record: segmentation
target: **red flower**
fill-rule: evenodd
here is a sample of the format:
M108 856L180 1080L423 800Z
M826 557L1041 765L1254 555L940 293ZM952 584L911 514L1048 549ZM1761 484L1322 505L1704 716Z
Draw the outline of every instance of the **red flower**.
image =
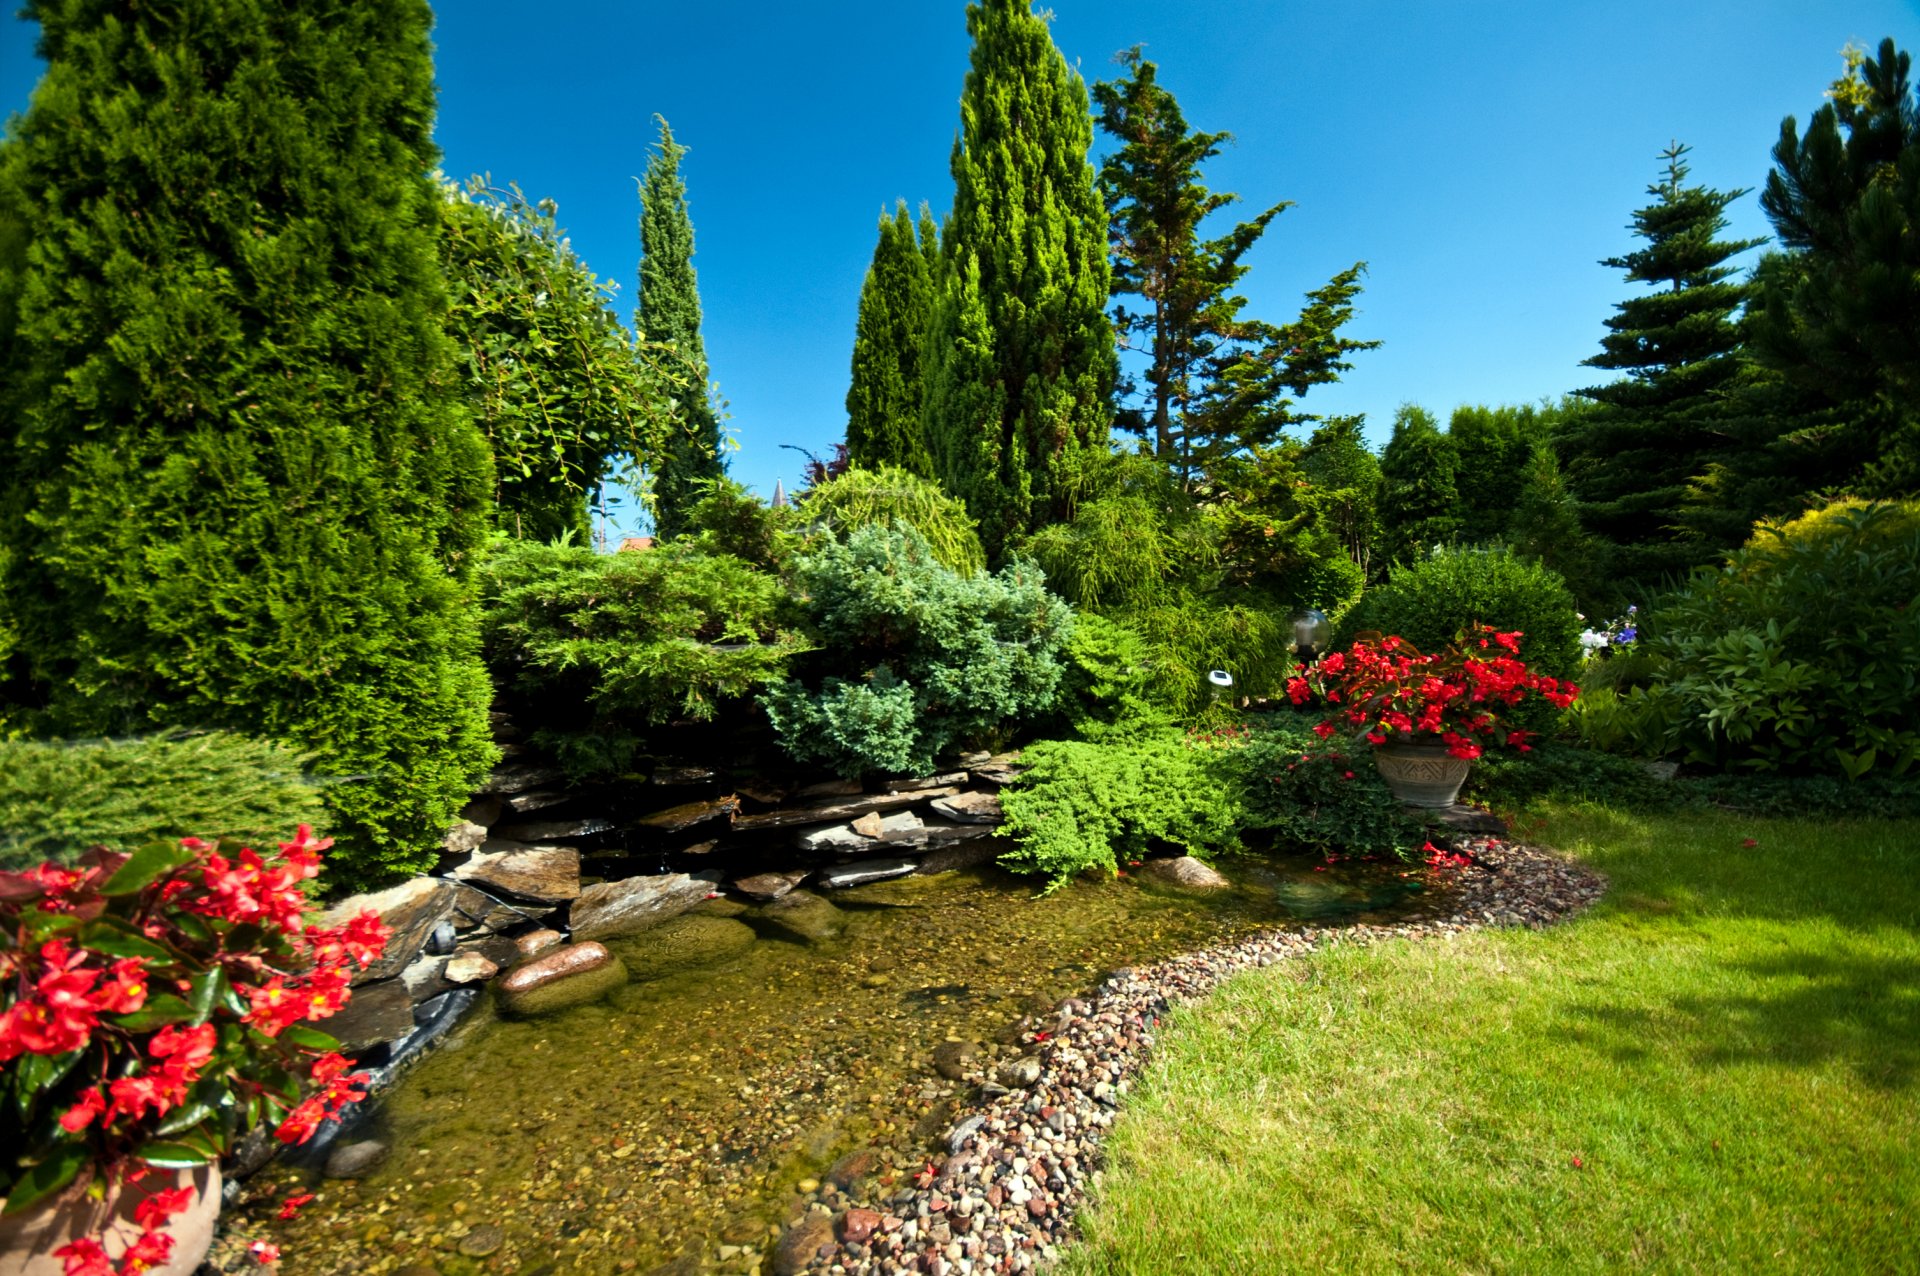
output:
M100 1242L90 1237L81 1237L54 1251L52 1256L62 1260L65 1276L115 1276L115 1270Z
M315 1199L315 1194L310 1192L292 1194L282 1202L278 1212L278 1217L283 1220L291 1220L297 1218L301 1208Z
M144 962L137 958L123 958L114 962L98 992L97 1006L99 1010L114 1014L130 1013L143 1007L148 994Z
M257 1240L249 1244L247 1252L263 1265L271 1265L279 1262L281 1255L279 1248L271 1243L263 1240Z
M149 1228L129 1248L122 1261L121 1276L135 1276L151 1268L161 1266L169 1260L175 1239L166 1232Z
M308 1098L290 1111L275 1130L277 1140L290 1145L302 1144L310 1139L325 1116L324 1106L319 1098Z
M69 1133L76 1133L90 1125L94 1119L107 1110L107 1099L98 1088L84 1091L79 1101L67 1110L59 1119L60 1126Z
M163 1227L169 1219L185 1210L192 1201L194 1193L190 1186L152 1192L136 1206L135 1217L141 1227L149 1229Z
M1743 848L1754 848L1759 845L1758 841L1753 838L1744 838L1741 844Z

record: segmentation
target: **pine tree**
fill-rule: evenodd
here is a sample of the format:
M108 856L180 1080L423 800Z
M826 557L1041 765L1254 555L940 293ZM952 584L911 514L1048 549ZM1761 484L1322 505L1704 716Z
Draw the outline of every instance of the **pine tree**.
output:
M938 267L938 232L929 210L922 204L918 239L904 199L892 217L881 217L878 242L861 293L847 406L847 447L852 464L870 470L889 464L929 477L933 466L922 435L924 388L922 365Z
M1656 286L1617 304L1599 353L1585 365L1627 374L1623 379L1576 392L1603 408L1581 418L1559 445L1567 483L1580 504L1582 526L1608 546L1610 575L1625 588L1647 588L1715 555L1715 547L1688 536L1681 515L1690 485L1727 451L1731 388L1741 373L1741 337L1737 317L1750 291L1728 260L1765 241L1716 239L1726 227L1725 208L1746 193L1687 184L1686 147L1675 142L1661 154L1666 166L1662 180L1647 189L1656 201L1634 212L1632 228L1646 246L1600 263L1624 271L1629 281Z
M1291 399L1351 368L1347 355L1380 345L1342 337L1338 330L1350 320L1364 265L1358 262L1313 292L1297 321L1279 326L1244 316L1246 299L1233 291L1248 269L1242 259L1291 201L1283 201L1214 239L1201 238L1202 223L1240 198L1205 187L1200 166L1217 155L1231 133L1191 131L1175 97L1157 81L1157 68L1135 48L1120 56L1131 76L1094 86L1101 128L1121 143L1102 168L1114 265L1113 292L1143 300L1141 311L1118 303L1112 317L1121 346L1147 356L1140 378L1124 377L1117 425L1147 439L1154 455L1175 470L1183 485L1192 489L1228 454L1273 445L1288 426L1315 419L1294 411Z
M68 734L123 734L174 726L231 728L312 749L328 774L336 881L431 866L448 821L493 758L469 575L490 519L491 460L461 401L434 238L437 216L429 7L422 1L290 6L258 0L135 6L37 0L25 12L39 21L48 70L7 148L5 204L23 215L29 250L9 267L20 288L0 333L0 536L10 561L1 608L19 627L15 671L30 700L30 728Z
M1920 105L1910 81L1910 57L1887 38L1873 58L1856 49L1846 50L1847 70L1801 136L1793 116L1785 118L1761 201L1783 250L1768 254L1757 271L1752 328L1756 353L1785 382L1774 406L1781 438L1773 448L1802 493L1827 486L1857 486L1883 496L1920 491L1920 325Z
M693 263L694 237L679 161L688 149L676 143L666 120L656 115L661 137L648 163L641 187L639 300L637 323L645 340L669 345L678 354L678 374L685 386L678 401L678 432L656 463L653 488L655 533L668 540L680 532L689 509L705 493L707 481L725 474L719 419L709 389L709 372L701 332L701 308Z
M1452 440L1440 430L1433 414L1414 404L1403 404L1396 412L1389 441L1380 458L1382 489L1380 508L1383 547L1388 562L1411 562L1458 537L1460 526L1459 496L1456 481L1457 459Z
M1090 455L1107 451L1116 367L1112 332L1104 314L1109 282L1104 212L1088 157L1092 130L1084 84L1053 45L1045 19L1033 13L1028 0L981 0L966 10L974 46L961 100L961 132L951 157L956 199L943 239L941 292L930 332L924 431L937 476L978 521L989 555L997 559L1008 537L1069 516Z

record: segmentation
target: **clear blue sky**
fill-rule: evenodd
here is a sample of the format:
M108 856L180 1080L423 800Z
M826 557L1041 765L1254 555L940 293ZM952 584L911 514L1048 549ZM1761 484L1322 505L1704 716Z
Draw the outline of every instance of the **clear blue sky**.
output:
M1887 35L1920 54L1920 5L1911 0L1593 0L1577 5L1507 2L1282 3L1277 0L1055 0L1054 40L1089 80L1114 77L1113 53L1141 42L1196 127L1237 134L1209 174L1214 188L1240 192L1247 212L1285 198L1296 201L1250 257L1249 312L1279 322L1297 313L1302 293L1357 259L1370 264L1354 335L1384 340L1339 384L1309 394L1305 408L1365 414L1376 443L1403 400L1446 412L1461 401L1526 402L1593 382L1582 367L1626 285L1596 261L1632 247L1626 226L1670 138L1692 145L1695 179L1722 188L1760 186L1782 116L1813 113L1849 39L1871 46ZM793 487L802 460L781 443L825 451L840 437L857 296L881 211L900 197L944 211L952 195L947 165L968 51L961 0L802 4L449 1L438 5L439 141L452 176L481 172L557 201L578 252L632 304L638 253L635 186L660 112L691 151L686 161L709 357L739 443L732 471L764 494L778 475ZM0 110L22 109L36 75L30 24L10 22L0 45ZM1751 193L1730 210L1735 235L1767 231Z

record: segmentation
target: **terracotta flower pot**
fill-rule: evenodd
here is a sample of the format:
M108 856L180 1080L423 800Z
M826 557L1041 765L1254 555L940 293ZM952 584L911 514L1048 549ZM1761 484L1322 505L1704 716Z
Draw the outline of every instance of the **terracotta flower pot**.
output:
M1406 805L1422 808L1445 808L1454 805L1464 781L1472 766L1472 759L1453 757L1443 745L1390 743L1374 747L1373 754L1377 769L1395 797Z
M165 1230L175 1239L169 1262L149 1270L149 1276L191 1276L209 1250L221 1204L221 1181L218 1165L178 1170L171 1176L151 1171L144 1181L129 1187L109 1189L104 1200L94 1201L84 1192L61 1194L51 1202L15 1218L0 1218L0 1276L63 1276L64 1264L52 1254L79 1236L90 1235L100 1238L110 1258L117 1262L143 1231L135 1221L136 1206L153 1192L190 1185L196 1193L186 1210L174 1216Z

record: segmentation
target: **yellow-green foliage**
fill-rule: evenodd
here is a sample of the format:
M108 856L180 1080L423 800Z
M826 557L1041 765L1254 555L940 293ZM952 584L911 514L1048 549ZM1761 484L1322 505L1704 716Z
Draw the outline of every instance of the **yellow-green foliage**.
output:
M852 469L811 489L805 497L804 512L844 536L870 524L897 530L911 529L923 536L938 562L967 576L984 571L986 559L974 520L968 516L964 505L947 494L938 484L890 463L874 469Z

